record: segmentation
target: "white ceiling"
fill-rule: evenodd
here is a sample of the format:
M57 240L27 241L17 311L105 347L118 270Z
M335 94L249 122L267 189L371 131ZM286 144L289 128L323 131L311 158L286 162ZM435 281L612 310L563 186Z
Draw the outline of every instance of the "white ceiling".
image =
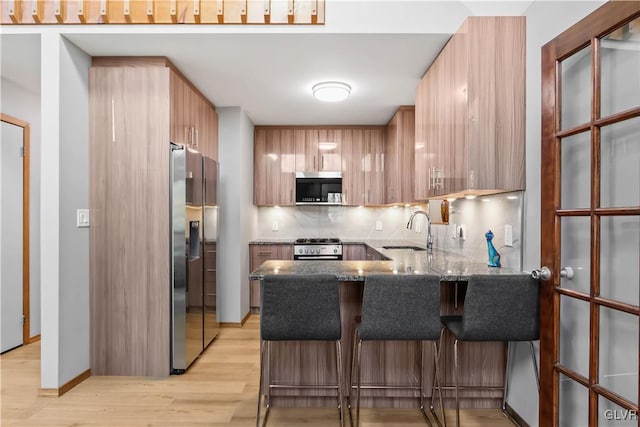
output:
M532 0L509 2L427 2L423 1L373 2L367 16L371 26L367 27L361 22L362 2L328 4L336 0L327 0L327 26L279 26L273 31L265 26L170 26L163 29L146 27L133 34L128 26L65 26L63 35L91 56L127 55L142 56L167 56L203 93L216 107L239 106L247 112L254 124L352 124L386 124L400 105L413 105L418 82L437 54L467 15L522 15ZM40 51L38 35L2 34L2 77L39 91L40 79ZM343 103L323 103L311 97L311 85L322 80L338 80L348 82L353 87L351 97ZM405 11L406 20L388 19L389 12ZM341 17L332 21L331 10ZM354 21L357 33L351 32Z

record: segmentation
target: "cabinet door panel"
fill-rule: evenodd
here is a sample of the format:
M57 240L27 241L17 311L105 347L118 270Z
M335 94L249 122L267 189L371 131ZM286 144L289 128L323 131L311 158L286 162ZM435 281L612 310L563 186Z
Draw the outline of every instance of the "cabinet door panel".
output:
M318 171L341 171L341 151L340 130L332 129L320 129L318 132Z
M384 135L382 129L367 129L364 131L365 137L365 191L365 205L384 205Z
M343 150L342 157L342 200L344 205L351 205L353 206L364 205L365 184L364 179L364 157L365 153L364 134L364 130L360 129L342 129L342 146Z
M317 129L298 129L294 131L295 151L295 172L318 171L318 139L319 137Z
M399 164L399 153L401 145L399 130L399 123L401 114L398 110L389 123L386 128L385 155L385 188L386 186L385 201L387 204L400 203L400 176L403 172Z
M170 75L171 99L170 107L171 127L171 142L182 145L186 144L185 135L185 94L184 94L186 85L180 76L178 76L175 72L171 72Z
M294 190L295 186L295 177L294 170L295 166L293 132L289 129L262 129L256 128L254 142L254 205L291 205L295 204Z

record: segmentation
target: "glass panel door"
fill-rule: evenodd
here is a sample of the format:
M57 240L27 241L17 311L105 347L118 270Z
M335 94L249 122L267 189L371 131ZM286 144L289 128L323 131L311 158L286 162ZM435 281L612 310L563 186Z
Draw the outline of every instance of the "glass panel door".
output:
M628 425L638 427L640 296L640 2L610 2L553 40L543 48L543 102L541 263L550 267L552 279L542 284L541 311L541 368L540 425L561 426L590 426Z

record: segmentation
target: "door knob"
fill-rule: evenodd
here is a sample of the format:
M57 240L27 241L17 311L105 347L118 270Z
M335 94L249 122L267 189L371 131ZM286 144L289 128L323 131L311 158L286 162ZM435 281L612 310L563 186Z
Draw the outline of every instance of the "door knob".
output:
M544 266L539 269L534 269L531 273L532 278L545 281L550 279L551 277L551 271L548 267Z
M560 271L560 276L569 280L571 280L574 276L574 271L572 267L562 267Z

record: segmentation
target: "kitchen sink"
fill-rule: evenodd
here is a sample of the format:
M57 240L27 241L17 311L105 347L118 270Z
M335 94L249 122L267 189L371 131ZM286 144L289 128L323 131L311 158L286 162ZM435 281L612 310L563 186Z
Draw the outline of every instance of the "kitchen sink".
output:
M415 246L383 246L382 248L387 250L392 249L410 250L417 251L425 251L426 249L421 247Z

